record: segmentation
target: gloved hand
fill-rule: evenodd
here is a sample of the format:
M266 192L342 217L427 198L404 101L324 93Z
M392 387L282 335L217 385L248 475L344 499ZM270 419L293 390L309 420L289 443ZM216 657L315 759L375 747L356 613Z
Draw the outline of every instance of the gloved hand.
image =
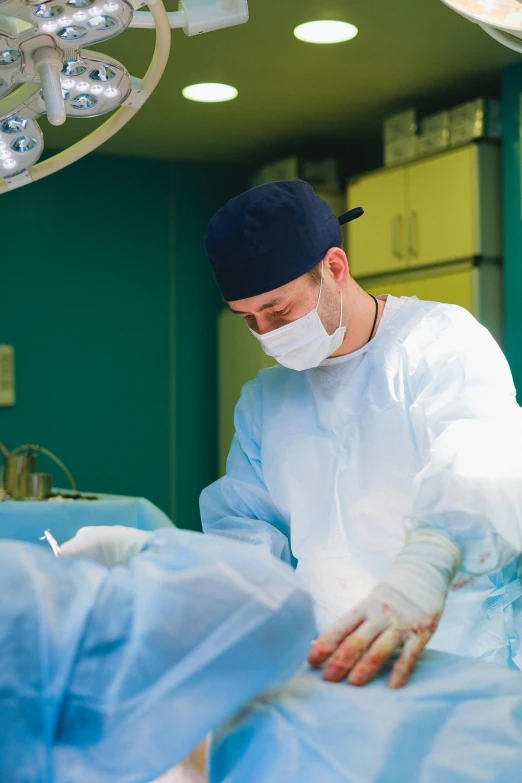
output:
M430 531L419 531L412 534L394 562L387 576L362 603L343 617L315 641L308 659L310 665L316 669L328 660L324 673L324 680L339 682L348 676L351 685L366 685L397 650L401 650L388 681L390 687L399 688L406 684L422 651L436 630L445 602L449 586L459 568L461 557L458 547L443 535Z
M107 567L111 567L120 564L125 564L134 556L140 552L151 535L149 532L121 526L82 527L75 536L61 546L61 556L81 557L93 560Z

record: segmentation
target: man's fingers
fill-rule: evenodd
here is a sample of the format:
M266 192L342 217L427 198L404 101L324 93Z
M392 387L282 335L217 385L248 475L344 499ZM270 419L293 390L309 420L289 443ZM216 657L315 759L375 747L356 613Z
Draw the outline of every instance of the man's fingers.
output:
M403 687L408 681L420 655L433 634L433 630L429 629L417 634L412 633L407 639L399 657L394 666L388 680L389 687L396 689Z
M314 643L308 658L308 662L312 667L316 668L322 665L335 651L343 640L359 626L364 622L364 616L359 610L355 609L344 616L336 623L318 638Z
M324 674L324 679L331 682L339 682L347 677L348 673L365 652L377 636L383 631L388 621L385 617L378 620L367 620L354 632L349 635L339 646L330 659L326 667Z
M396 626L392 625L381 634L371 646L368 652L364 656L355 666L352 670L349 677L349 684L356 686L362 686L367 684L381 669L393 655L399 646L404 635L404 631Z

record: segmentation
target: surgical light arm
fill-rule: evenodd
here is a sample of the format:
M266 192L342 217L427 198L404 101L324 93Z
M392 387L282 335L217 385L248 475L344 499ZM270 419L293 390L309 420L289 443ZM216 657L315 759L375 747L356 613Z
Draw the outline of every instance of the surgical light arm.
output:
M171 28L182 28L188 36L196 35L246 23L249 17L247 0L180 0L178 10L167 14ZM136 11L129 26L137 28L154 28L154 21L151 13Z

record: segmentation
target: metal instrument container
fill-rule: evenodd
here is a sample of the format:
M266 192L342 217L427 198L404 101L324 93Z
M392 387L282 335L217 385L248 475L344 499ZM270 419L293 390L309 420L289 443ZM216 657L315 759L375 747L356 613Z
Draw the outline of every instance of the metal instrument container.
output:
M48 473L38 473L38 456L42 454L50 459L62 470L69 480L72 490L76 493L76 484L74 478L64 463L49 450L40 445L34 444L25 444L17 447L10 452L0 440L0 452L4 458L4 465L0 467L0 484L2 467L3 467L4 486L0 488L0 500L8 499L21 500L44 500L52 496L52 475Z
M12 453L5 457L4 470L4 483L6 492L14 499L20 499L20 480L21 476L29 474L36 474L37 470L37 454L31 451L21 454L14 454Z
M52 491L52 474L38 473L23 473L19 475L18 495L18 499L23 500L43 500L49 497Z

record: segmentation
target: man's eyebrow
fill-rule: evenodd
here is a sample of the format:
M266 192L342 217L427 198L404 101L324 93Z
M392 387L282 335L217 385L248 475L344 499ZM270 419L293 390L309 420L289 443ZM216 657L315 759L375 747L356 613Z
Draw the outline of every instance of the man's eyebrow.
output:
M264 311L280 304L286 300L283 298L276 298L265 304L260 308L260 312ZM229 306L230 311L234 313L240 315L246 315L246 313L242 311L236 310Z

